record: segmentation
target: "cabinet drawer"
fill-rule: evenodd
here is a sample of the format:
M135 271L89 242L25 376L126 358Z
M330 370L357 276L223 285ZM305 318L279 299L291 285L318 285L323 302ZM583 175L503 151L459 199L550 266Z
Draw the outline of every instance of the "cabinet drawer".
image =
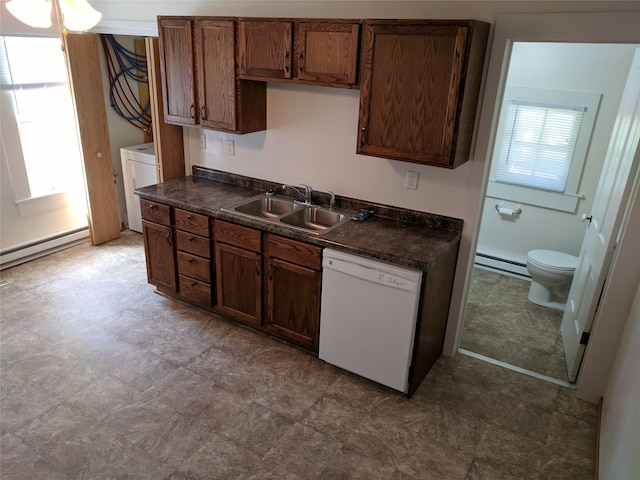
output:
M265 242L266 250L265 254L270 257L275 257L289 262L316 270L320 270L321 266L321 248L297 241L286 238L268 234Z
M197 235L191 233L178 230L176 233L176 241L178 250L194 254L201 257L210 258L210 239L208 238Z
M141 215L142 219L155 223L167 226L171 226L171 207L167 205L162 204L144 199L140 199Z
M197 234L204 237L210 237L209 222L209 217L191 212L179 209L176 208L174 212L175 218L175 225L177 229Z
M212 292L210 284L193 279L183 275L179 275L179 294L186 299L197 303L211 305L212 301Z
M261 252L261 233L260 231L226 222L222 221L216 221L215 226L215 238L216 242L221 242L243 248L243 249L259 253Z
M210 260L183 252L177 252L177 256L178 270L179 274L184 275L207 282L210 282L211 277L210 270Z

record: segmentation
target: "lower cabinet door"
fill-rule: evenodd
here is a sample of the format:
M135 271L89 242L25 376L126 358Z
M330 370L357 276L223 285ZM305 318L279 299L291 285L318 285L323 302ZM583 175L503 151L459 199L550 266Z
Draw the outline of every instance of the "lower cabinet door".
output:
M142 221L148 280L149 283L155 285L161 291L174 294L177 290L176 271L176 264L174 250L174 236L172 228L163 225Z
M317 271L275 258L268 258L267 265L267 307L266 326L268 330L293 342L316 352L318 351L321 274Z
M225 244L216 242L215 250L216 256L217 302L217 306L221 312L241 321L255 325L261 325L262 321L261 281L262 277L261 254L252 252Z

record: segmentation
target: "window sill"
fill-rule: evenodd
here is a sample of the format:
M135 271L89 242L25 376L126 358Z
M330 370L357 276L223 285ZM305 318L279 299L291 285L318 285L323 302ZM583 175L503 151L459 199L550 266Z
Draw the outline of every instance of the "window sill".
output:
M487 189L487 196L492 198L508 200L514 202L525 204L571 213L575 213L577 209L578 201L585 198L583 195L538 190L516 185L505 184L490 180Z
M50 211L66 208L72 205L68 192L57 192L47 195L15 201L17 207L21 218L23 218L39 214Z

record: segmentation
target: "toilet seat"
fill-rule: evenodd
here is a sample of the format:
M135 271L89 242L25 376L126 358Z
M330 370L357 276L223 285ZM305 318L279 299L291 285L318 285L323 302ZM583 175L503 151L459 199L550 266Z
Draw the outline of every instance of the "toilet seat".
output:
M572 255L556 251L539 249L528 252L527 258L530 263L540 268L553 271L568 272L575 271L578 262L578 258Z

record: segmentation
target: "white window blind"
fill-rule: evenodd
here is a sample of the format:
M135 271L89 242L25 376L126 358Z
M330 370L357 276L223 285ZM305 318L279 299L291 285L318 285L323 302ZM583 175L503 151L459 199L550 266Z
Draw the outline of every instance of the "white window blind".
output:
M505 130L499 153L495 181L558 192L564 192L566 187L572 160L586 107L545 104L511 100L508 107Z

